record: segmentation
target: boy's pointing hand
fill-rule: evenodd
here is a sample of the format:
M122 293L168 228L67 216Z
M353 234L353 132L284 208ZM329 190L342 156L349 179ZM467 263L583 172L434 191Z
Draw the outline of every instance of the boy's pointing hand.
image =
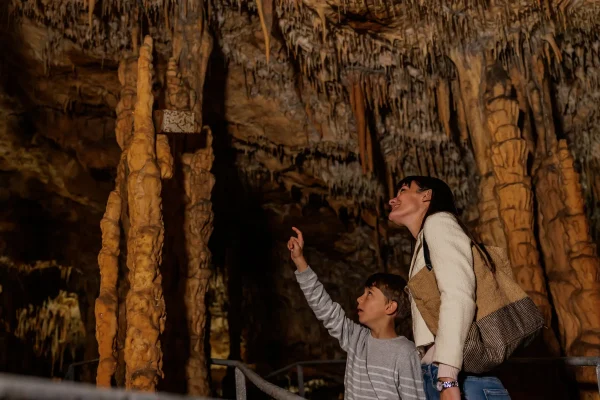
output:
M294 262L299 271L305 270L308 266L303 256L303 251L304 241L302 233L298 228L292 227L292 228L297 235L297 237L291 236L288 242L288 248L291 253L291 258Z

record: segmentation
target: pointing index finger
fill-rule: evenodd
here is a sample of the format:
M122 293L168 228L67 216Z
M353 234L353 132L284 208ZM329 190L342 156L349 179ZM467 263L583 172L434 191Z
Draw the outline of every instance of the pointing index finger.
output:
M301 231L295 227L292 227L292 230L294 230L298 236L298 239L301 241L303 241L303 236Z

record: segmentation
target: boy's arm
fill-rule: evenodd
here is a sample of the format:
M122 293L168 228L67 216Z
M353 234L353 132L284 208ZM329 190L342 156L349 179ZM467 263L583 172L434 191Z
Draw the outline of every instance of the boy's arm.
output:
M416 349L411 350L398 357L396 363L397 385L398 393L401 399L412 399L425 400L426 396L424 390L420 358Z
M329 331L330 335L339 340L341 348L345 351L356 342L361 332L364 328L347 318L341 306L337 303L333 302L314 272L310 267L306 266L305 268L300 268L295 272L297 281L306 298L309 305L317 317Z

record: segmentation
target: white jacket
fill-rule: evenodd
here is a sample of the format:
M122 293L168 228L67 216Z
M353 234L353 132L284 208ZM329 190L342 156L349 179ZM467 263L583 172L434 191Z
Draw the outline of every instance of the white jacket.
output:
M409 272L409 280L425 266L422 242L424 235L430 251L430 258L441 295L441 305L437 336L433 335L426 325L411 295L411 306L414 338L417 348L434 344L422 361L440 363L439 377L455 377L462 366L464 343L475 314L475 304L476 288L471 241L452 214L441 212L429 216L417 238ZM455 367L449 369L445 366Z

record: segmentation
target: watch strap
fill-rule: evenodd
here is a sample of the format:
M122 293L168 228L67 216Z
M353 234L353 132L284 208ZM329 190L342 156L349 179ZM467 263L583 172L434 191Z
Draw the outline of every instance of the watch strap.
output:
M458 381L454 380L455 381L438 381L438 390L441 392L447 389L454 387L459 387L459 385Z

